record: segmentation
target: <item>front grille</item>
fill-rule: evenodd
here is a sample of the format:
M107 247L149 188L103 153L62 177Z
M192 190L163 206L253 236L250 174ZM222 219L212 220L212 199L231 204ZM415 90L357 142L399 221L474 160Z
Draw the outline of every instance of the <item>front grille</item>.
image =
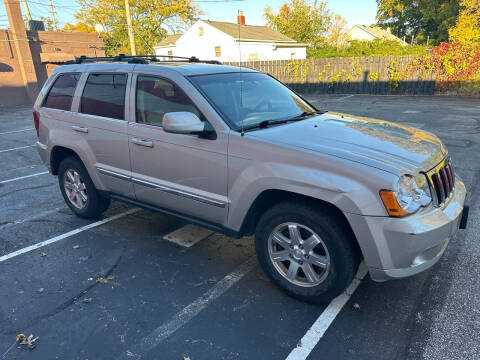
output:
M441 163L436 167L427 173L434 202L434 206L439 206L443 204L450 197L454 190L455 181L455 177L452 163L451 159L448 158Z

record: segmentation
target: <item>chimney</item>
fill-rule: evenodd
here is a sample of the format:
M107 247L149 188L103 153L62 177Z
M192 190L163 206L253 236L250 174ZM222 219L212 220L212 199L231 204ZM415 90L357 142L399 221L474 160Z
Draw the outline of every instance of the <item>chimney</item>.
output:
M239 11L237 18L237 23L240 25L245 25L245 16L244 16L242 11Z

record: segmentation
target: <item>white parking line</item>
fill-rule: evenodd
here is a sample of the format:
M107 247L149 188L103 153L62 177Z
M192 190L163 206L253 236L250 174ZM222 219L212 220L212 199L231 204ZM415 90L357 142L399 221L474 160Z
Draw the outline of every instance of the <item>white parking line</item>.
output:
M165 240L172 242L185 247L190 247L202 240L213 234L214 232L208 229L191 224L188 224L164 236Z
M352 97L356 95L348 95L334 100L335 101L342 101L344 100Z
M138 357L157 346L163 341L195 317L212 302L222 295L236 283L240 280L254 268L257 263L254 257L250 259L238 266L234 271L227 275L221 280L217 284L179 312L169 321L156 329L150 334L144 338L134 347L132 351L128 350L126 356L121 358Z
M314 323L300 341L298 346L291 351L286 360L305 360L323 336L336 317L355 291L367 272L367 268L364 262L362 262L353 281L346 290L331 302Z
M89 229L94 228L109 222L116 220L120 218L137 212L142 209L135 208L102 220L86 225L68 232L38 243L18 250L14 252L1 256L0 257L0 263L25 253L44 247L48 245L62 240L82 232Z
M32 177L41 175L50 173L47 171L43 172L42 172L29 175L19 177L5 180L1 181L0 180L0 184L3 184L19 180Z
M15 133L27 131L34 130L34 128L29 128L25 129L19 130L4 132L0 133L0 135L3 135Z
M13 151L18 150L34 147L36 145L28 145L30 146L25 146L13 148L8 149L0 150L0 153Z

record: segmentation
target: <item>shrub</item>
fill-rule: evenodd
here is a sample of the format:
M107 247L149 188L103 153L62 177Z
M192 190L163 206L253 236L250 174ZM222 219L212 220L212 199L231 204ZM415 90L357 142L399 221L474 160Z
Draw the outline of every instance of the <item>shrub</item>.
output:
M425 47L420 45L409 45L405 46L394 40L388 40L376 39L372 41L363 41L353 40L348 42L346 46L339 48L326 44L316 48L307 48L307 57L310 58L345 57L375 56L396 55L418 55L426 53Z

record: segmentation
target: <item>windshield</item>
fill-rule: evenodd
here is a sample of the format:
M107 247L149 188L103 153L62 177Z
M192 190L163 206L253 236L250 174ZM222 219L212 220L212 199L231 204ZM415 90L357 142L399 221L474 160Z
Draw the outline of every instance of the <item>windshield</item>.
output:
M251 72L202 75L189 77L190 79L208 99L235 131L244 128L248 128L259 124L263 121L274 121L287 119L316 111L312 107L281 83L266 74Z

